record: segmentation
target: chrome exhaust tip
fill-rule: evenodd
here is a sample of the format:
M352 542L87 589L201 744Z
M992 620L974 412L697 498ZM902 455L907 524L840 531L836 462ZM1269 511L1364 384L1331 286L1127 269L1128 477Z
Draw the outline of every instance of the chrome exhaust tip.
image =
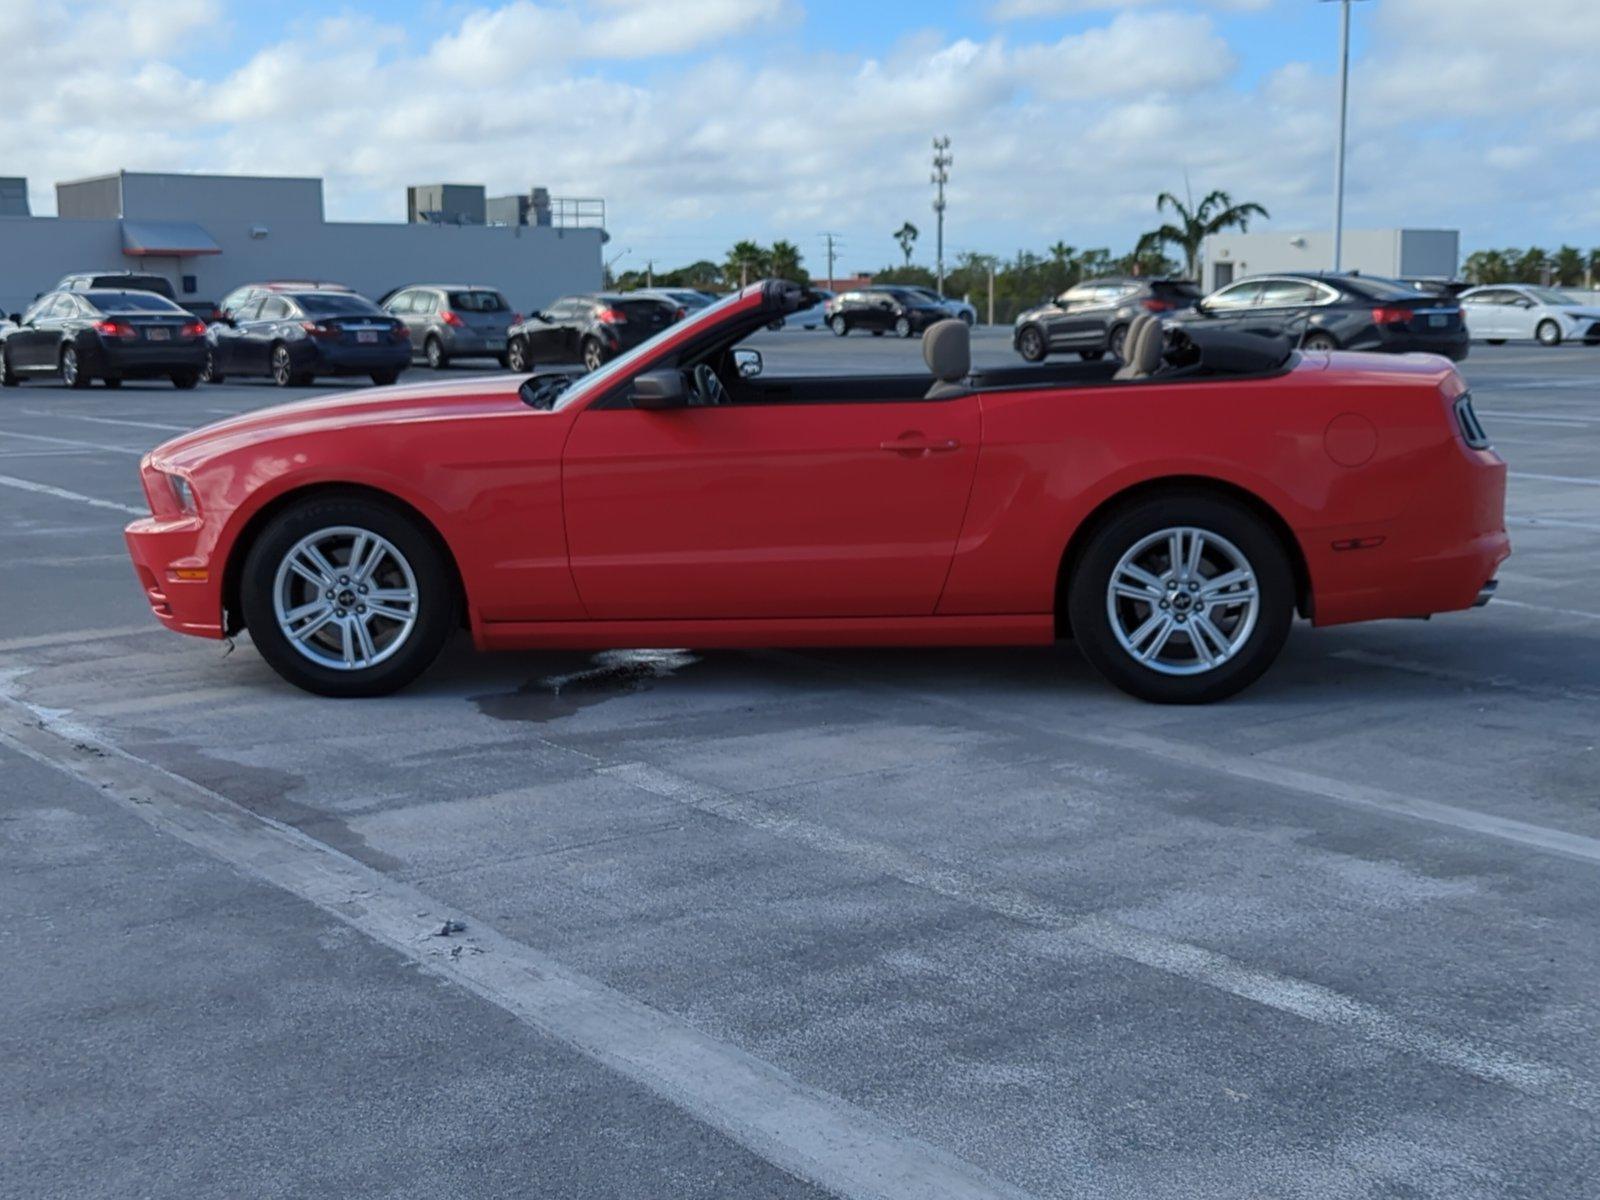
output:
M1484 585L1477 594L1473 607L1478 609L1485 606L1493 599L1498 587L1498 580L1491 580Z

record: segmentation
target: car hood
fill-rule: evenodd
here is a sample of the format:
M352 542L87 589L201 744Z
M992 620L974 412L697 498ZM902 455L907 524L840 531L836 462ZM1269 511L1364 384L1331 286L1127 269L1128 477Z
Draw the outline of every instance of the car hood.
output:
M523 404L518 393L522 380L515 376L488 376L478 379L368 389L302 400L246 413L202 427L164 443L149 454L155 465L183 470L239 449L283 438L336 430L469 417L520 409L532 416L544 415Z

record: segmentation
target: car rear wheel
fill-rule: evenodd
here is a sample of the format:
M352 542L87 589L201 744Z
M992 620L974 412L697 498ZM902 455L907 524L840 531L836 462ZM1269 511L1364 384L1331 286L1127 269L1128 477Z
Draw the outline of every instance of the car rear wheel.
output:
M195 388L199 382L199 376L198 372L173 373L170 377L172 385L179 390L190 390ZM107 380L108 386L112 382Z
M841 315L835 315L829 323L830 327L835 335L839 337L845 337L849 332L849 324L845 317Z
M1020 331L1017 341L1017 349L1022 358L1029 363L1042 362L1048 354L1048 348L1042 332L1037 327L1029 326Z
M310 692L339 697L383 695L407 685L434 661L456 623L456 588L451 566L429 532L397 509L367 498L334 496L301 503L275 516L249 550L240 578L244 621L262 657L286 680Z
M1068 607L1073 633L1087 660L1115 686L1143 700L1160 703L1205 703L1232 696L1259 678L1279 655L1294 615L1294 581L1287 553L1274 531L1259 516L1233 501L1201 493L1173 492L1133 503L1094 531L1069 580Z
M1335 351L1339 348L1337 340L1330 334L1325 331L1318 330L1309 332L1302 338L1301 348L1308 351L1325 352Z
M974 326L976 319L974 313L964 310L960 314L960 318L969 328Z
M1540 322L1536 328L1535 335L1540 344L1550 347L1558 346L1562 340L1562 333L1558 324L1553 320L1546 319Z
M225 382L225 376L217 372L214 351L208 348L200 375L201 381L210 384L220 384Z
M374 385L381 386L387 386L395 383L401 374L399 370L392 369L372 372L370 377Z
M62 348L59 366L62 379L68 388L77 389L87 388L92 380L88 373L83 369L78 352L74 346L69 345Z
M897 319L894 329L897 336L903 339L910 339L913 335L913 327L911 321L907 318L903 316Z
M449 359L439 339L434 336L429 336L426 340L424 348L425 359L430 369L441 370L447 367L449 363Z
M1125 324L1114 327L1110 332L1107 342L1107 349L1111 355L1125 361L1125 353L1128 328Z
M584 341L582 349L582 362L588 372L598 371L605 361L603 348L595 338L589 338Z
M508 346L507 363L510 370L520 373L530 370L526 342L521 338L513 338Z

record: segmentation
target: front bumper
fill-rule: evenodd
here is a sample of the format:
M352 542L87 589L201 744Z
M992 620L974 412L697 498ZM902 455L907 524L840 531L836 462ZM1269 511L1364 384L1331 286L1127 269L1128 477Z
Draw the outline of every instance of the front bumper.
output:
M203 550L204 526L200 517L188 513L176 516L154 516L133 521L125 528L125 538L137 578L154 615L165 627L176 632L214 639L223 638L220 566L214 570Z

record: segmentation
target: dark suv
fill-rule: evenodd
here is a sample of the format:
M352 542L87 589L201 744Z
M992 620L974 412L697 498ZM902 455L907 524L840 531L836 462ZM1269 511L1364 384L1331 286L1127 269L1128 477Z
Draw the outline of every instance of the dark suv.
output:
M932 299L905 288L883 286L846 291L830 302L829 326L836 335L842 337L856 329L865 329L878 336L891 331L905 339L921 333L929 326L950 316L948 308Z
M589 372L653 336L677 321L678 307L662 300L610 293L562 297L526 320L509 328L507 357L512 370L522 372L540 364L582 363Z
M1401 353L1418 351L1436 353L1458 361L1467 356L1470 341L1459 301L1387 278L1354 274L1286 273L1253 277L1230 284L1204 298L1193 310L1173 315L1174 322L1224 330L1286 336L1303 349L1326 351L1344 349Z
M1127 278L1100 278L1079 283L1048 302L1019 314L1014 325L1013 346L1026 361L1038 362L1055 352L1076 352L1086 360L1100 359L1107 353L1122 358L1128 329L1135 318L1144 313L1172 314L1192 307L1200 297L1199 288L1185 279Z

